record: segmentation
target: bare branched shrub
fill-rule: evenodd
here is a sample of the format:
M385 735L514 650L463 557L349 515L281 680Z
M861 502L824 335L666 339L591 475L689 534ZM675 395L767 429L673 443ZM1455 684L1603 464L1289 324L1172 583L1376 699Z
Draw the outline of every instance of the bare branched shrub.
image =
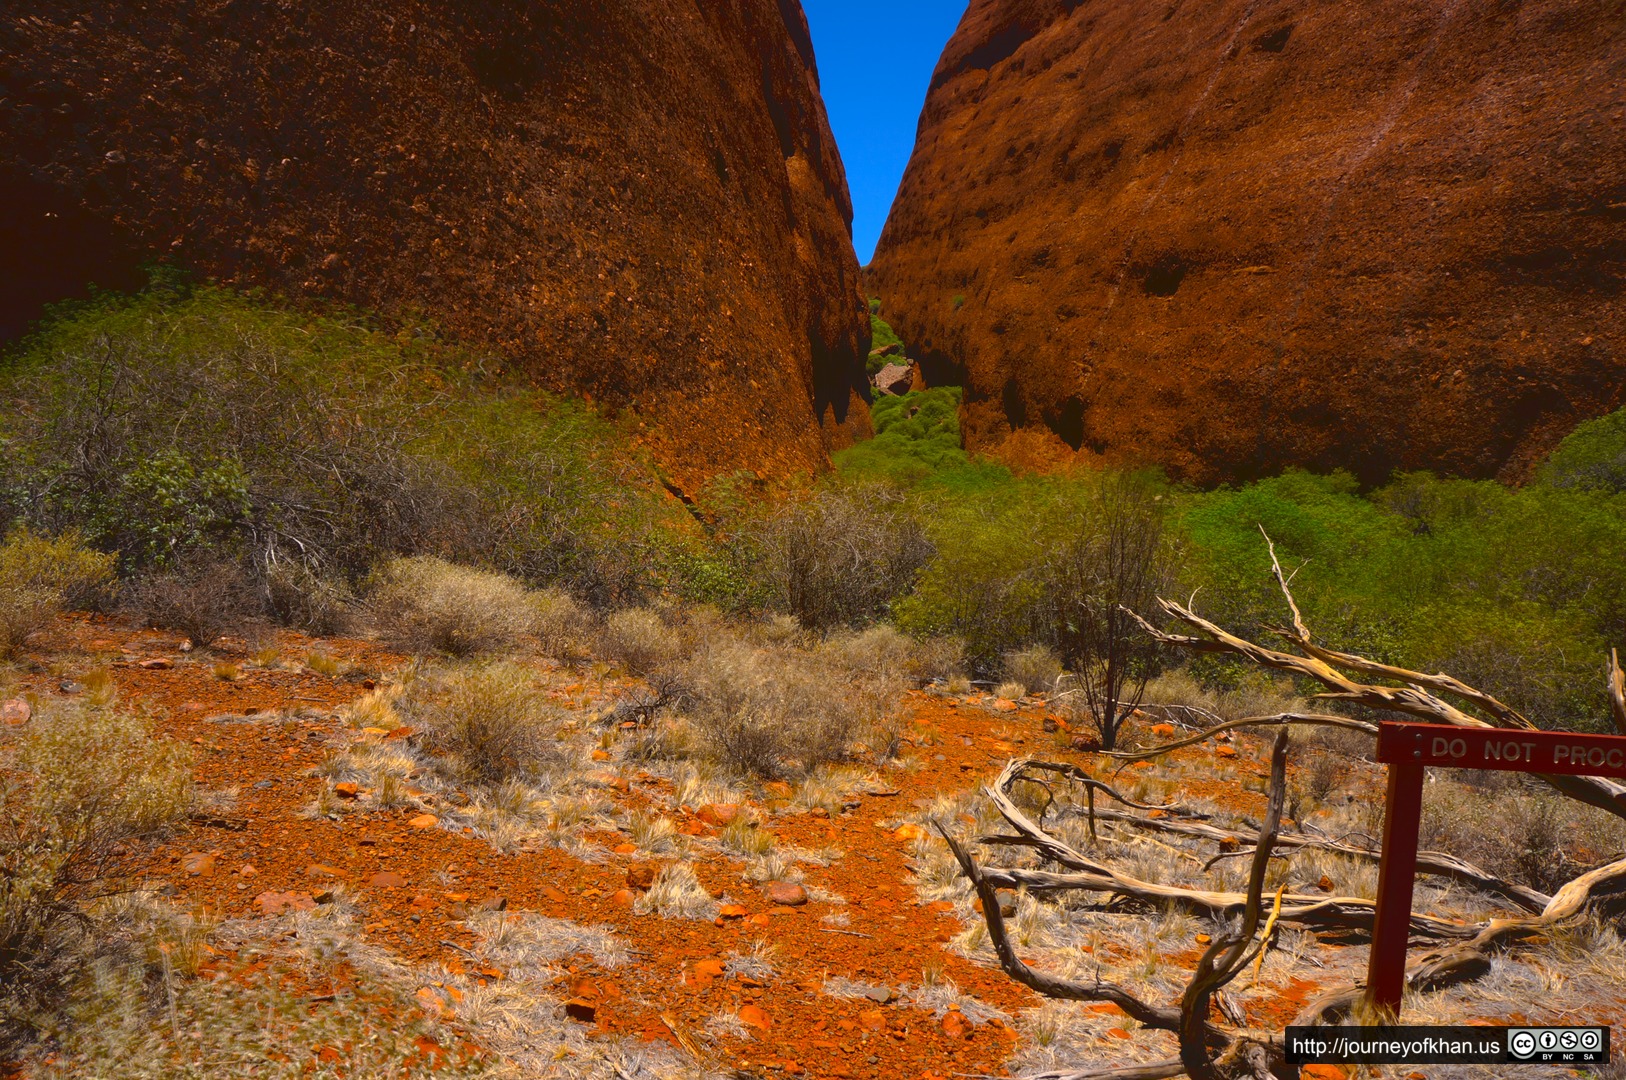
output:
M471 668L423 672L408 683L394 705L395 711L410 724L423 730L426 749L437 756L439 766L454 780L496 785L511 778L534 776L554 759L554 733L551 711L544 703L532 673L515 663L499 662Z
M108 947L105 933L89 906L127 887L138 858L132 842L169 826L189 812L193 797L190 757L179 743L156 737L143 717L116 709L105 701L47 710L17 747L0 747L0 901L0 1057L7 1057L57 1019L76 980Z
M1063 672L1062 663L1050 649L1042 645L1033 645L1026 648L1005 653L1002 673L1006 680L1022 685L1024 693L1053 692Z
M269 608L280 622L318 636L328 636L343 632L350 622L351 609L355 599L354 592L342 578L324 575L301 561L285 560L270 566L265 573L265 586Z
M1056 638L1064 659L1077 674L1080 689L1108 750L1115 746L1120 722L1138 706L1148 680L1155 674L1159 655L1158 643L1142 633L1130 611L1149 608L1171 585L1176 561L1155 492L1147 482L1129 473L1107 477L1080 508L1070 538L1052 557L1049 573L1055 604Z
M391 560L384 566L368 600L368 608L379 629L393 644L416 653L437 652L462 657L513 647L533 626L536 608L524 585L506 575L455 565L434 557L421 556Z
M805 628L818 629L867 621L885 615L891 600L906 593L933 550L923 529L898 494L877 486L826 490L785 504L750 529L759 558L751 571L760 578L774 608L795 616Z
M168 569L154 571L128 582L125 588L125 606L144 624L184 633L197 646L208 647L229 629L241 626L260 614L261 603L253 585L238 563L223 559L197 559Z
M19 649L30 635L44 628L63 608L83 603L112 576L113 558L87 549L75 531L53 539L20 528L9 535L0 546L0 659Z

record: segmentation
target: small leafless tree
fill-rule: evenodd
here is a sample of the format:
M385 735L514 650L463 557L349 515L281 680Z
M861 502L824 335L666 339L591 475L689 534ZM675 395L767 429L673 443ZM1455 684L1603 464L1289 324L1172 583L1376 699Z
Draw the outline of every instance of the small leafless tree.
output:
M1056 635L1063 659L1076 674L1077 688L1099 728L1103 748L1114 750L1121 721L1137 707L1160 654L1159 643L1142 632L1131 612L1147 607L1172 586L1175 558L1152 484L1134 474L1122 474L1104 480L1081 511L1076 533L1056 558L1051 573L1056 604Z

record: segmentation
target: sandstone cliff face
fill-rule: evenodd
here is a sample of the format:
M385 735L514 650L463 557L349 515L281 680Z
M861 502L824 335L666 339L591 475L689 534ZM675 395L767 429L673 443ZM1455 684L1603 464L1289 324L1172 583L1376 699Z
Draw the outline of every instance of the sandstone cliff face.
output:
M573 0L288 4L159 0L125 4L41 0L0 23L0 335L13 334L47 303L97 284L129 285L138 261L162 257L230 282L343 299L388 312L421 311L460 338L496 349L542 385L635 410L677 486L690 490L718 471L745 468L776 476L818 467L868 423L857 403L869 333L849 232L851 213L844 174L823 110L806 23L797 0Z
M1579 420L1626 405L1622 289L1626 274L1626 9L1616 0L1173 0L1152 4L1078 0L974 0L936 70L910 164L869 274L889 319L939 382L965 381L968 442L1019 459L1142 458L1201 482L1263 474L1288 465L1350 468L1371 482L1403 467L1516 479Z

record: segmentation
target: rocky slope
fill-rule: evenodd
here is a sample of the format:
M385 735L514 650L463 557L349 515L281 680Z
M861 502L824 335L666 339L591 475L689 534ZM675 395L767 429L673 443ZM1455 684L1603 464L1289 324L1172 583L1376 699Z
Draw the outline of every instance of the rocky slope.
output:
M348 0L313 6L165 1L119 5L46 0L0 24L0 336L12 336L47 303L83 290L84 284L129 285L141 260L166 259L230 282L343 300L392 313L420 311L457 336L495 349L542 384L636 410L676 485L689 490L717 471L748 468L773 476L815 468L868 423L857 402L869 329L849 237L851 211L842 167L824 114L806 22L796 0L733 0L677 7L654 0L366 4Z
M1578 421L1626 404L1622 290L1626 261L1626 9L1602 0L1308 2L1304 0L1229 0L1216 4L1108 4L1058 0L974 0L935 72L913 156L870 272L897 332L928 356L934 381L965 381L968 442L1021 460L1060 461L1097 454L1153 460L1199 482L1255 475L1290 465L1349 468L1374 481L1401 467L1515 479Z

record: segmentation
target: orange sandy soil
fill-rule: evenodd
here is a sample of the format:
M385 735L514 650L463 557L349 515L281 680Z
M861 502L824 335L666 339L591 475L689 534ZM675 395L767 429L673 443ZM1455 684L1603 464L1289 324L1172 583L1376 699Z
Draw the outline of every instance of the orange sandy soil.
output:
M806 881L846 897L850 923L839 931L819 923L829 904L777 909L739 877L739 863L701 852L695 870L710 889L745 896L751 915L716 923L633 915L625 890L630 856L614 855L606 865L583 864L560 850L499 855L480 839L409 826L410 812L348 813L339 821L301 817L326 783L308 772L326 756L340 727L330 711L360 695L372 678L405 661L372 643L328 638L320 649L354 667L344 676L245 667L236 682L214 677L215 663L245 660L242 643L183 654L175 634L134 630L95 616L66 617L26 662L19 690L45 697L61 695L63 683L102 666L112 672L124 702L153 709L164 732L195 745L201 787L241 790L234 809L216 826L195 824L153 850L148 875L171 886L175 903L219 917L255 917L255 898L265 892L319 893L328 882L319 866L336 870L365 915L365 938L411 962L473 965L459 949L476 943L458 916L481 901L500 896L509 908L615 927L639 955L638 962L610 973L579 957L561 994L591 1003L594 1027L604 1035L679 1041L719 1010L740 1011L762 1023L752 1041L724 1040L720 1063L754 1074L904 1079L999 1073L1021 1036L996 1022L972 1028L911 1006L831 998L819 989L827 974L899 987L934 966L966 992L1012 1015L1039 1000L998 971L976 966L940 947L963 928L955 918L919 904L909 883L909 843L879 825L914 813L915 801L988 781L1013 754L1033 753L1091 764L1091 756L1057 748L1063 738L1043 733L1044 706L997 710L982 702L911 691L906 706L911 723L934 732L937 745L903 751L921 758L917 771L896 774L897 795L864 797L857 808L829 820L791 811L771 791L757 808L779 840L805 848L836 847L846 854L827 868L807 867ZM773 943L776 974L763 985L744 978L709 977L696 962L748 950L758 938ZM1187 793L1257 808L1261 796L1194 778ZM210 716L318 709L323 718L284 723L220 722ZM577 675L560 669L555 697L588 707L596 695ZM1280 1023L1318 989L1295 981L1290 1000L1260 1019ZM658 780L629 769L618 798L631 805ZM301 659L316 642L296 634L276 635L284 658ZM1264 776L1260 747L1239 740L1237 766ZM200 875L187 872L194 852L212 856L212 867ZM1198 775L1212 748L1181 751ZM690 815L679 824L694 836L716 832ZM385 870L406 882L390 888L369 881ZM142 668L154 658L172 661L167 669ZM1196 951L1170 961L1194 965Z

